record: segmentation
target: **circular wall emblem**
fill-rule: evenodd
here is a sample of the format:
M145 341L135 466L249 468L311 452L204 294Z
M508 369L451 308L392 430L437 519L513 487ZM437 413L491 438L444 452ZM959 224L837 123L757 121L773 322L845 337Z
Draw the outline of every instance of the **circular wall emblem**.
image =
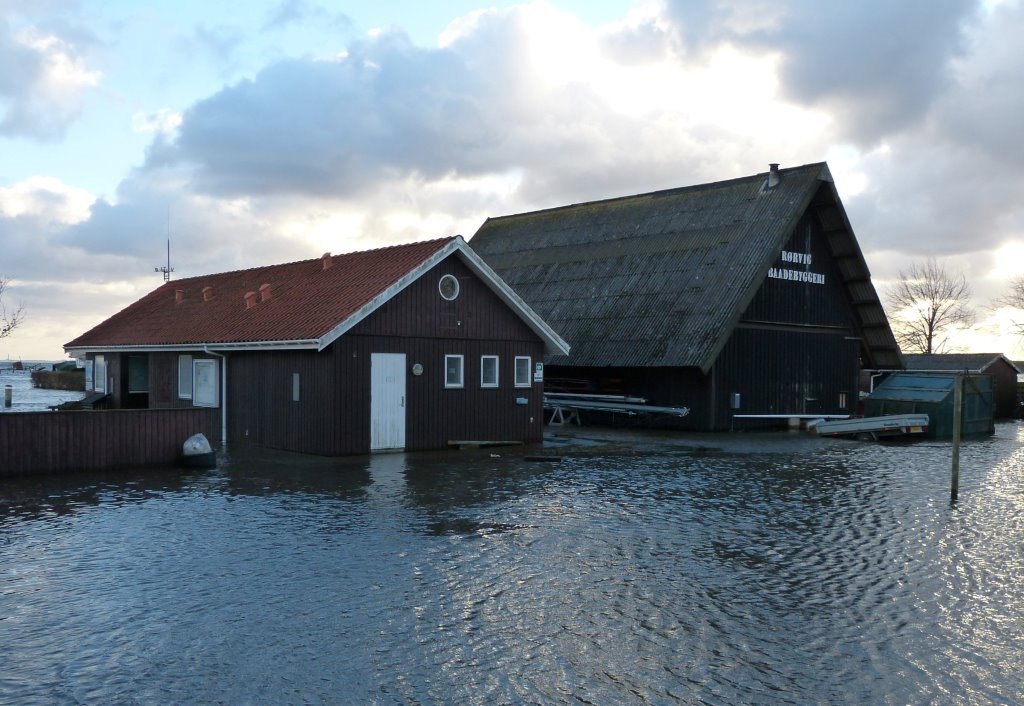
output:
M438 286L440 295L446 300L453 301L458 297L460 288L458 279L454 276L450 274L445 274L440 278Z

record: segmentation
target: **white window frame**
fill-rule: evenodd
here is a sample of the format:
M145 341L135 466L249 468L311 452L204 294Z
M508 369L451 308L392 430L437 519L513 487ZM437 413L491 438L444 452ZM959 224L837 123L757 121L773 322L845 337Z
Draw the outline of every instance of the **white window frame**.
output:
M184 399L191 400L193 396L193 356L188 354L182 354L178 356L178 399Z
M445 274L438 280L438 289L441 297L447 301L453 301L458 298L460 291L460 284L458 278L451 274ZM449 284L451 291L446 295L445 288L445 284Z
M107 368L104 354L98 354L94 356L94 391L100 393L107 393L106 382Z
M219 368L218 361L211 359L195 359L193 363L193 406L200 407L219 407Z
M500 384L500 360L498 355L482 355L480 359L480 387L489 389L498 388ZM489 381L485 379L485 372L487 363L492 363L493 381Z
M527 388L531 387L532 365L532 360L530 356L516 356L514 364L514 386L517 388ZM520 365L521 361L525 361L525 378L521 380L520 373Z
M446 389L460 389L464 387L465 370L464 357L462 354L445 354L444 377L444 385ZM449 375L449 361L458 360L458 380L453 380Z

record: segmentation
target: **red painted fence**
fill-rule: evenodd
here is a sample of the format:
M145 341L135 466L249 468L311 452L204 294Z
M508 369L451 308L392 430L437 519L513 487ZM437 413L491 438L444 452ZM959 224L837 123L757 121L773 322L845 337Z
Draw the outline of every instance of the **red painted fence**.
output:
M219 409L193 409L163 410L113 410L0 413L0 477L33 474L64 473L174 465L179 462L184 440L201 431L215 447L220 438Z

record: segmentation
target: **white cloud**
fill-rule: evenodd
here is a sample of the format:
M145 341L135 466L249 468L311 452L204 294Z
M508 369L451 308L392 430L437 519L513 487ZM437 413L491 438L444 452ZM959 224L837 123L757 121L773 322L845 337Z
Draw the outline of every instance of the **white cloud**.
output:
M28 215L47 218L52 222L72 224L86 220L89 216L89 208L95 200L94 196L86 190L64 184L60 180L53 177L36 176L8 187L0 187L0 217L12 218Z
M0 19L0 90L0 136L24 136L42 140L55 140L62 137L68 125L78 117L86 91L99 85L102 73L89 67L77 47L71 42L32 26L16 28Z
M132 131L138 133L163 133L173 135L182 123L182 114L165 109L161 109L154 112L136 112L132 117Z

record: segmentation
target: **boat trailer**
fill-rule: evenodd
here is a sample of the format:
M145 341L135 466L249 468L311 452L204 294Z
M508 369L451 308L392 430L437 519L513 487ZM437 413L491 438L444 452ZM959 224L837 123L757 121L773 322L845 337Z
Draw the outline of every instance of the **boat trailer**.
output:
M831 421L824 421L814 425L813 429L820 436L848 436L876 440L882 438L922 436L927 435L930 420L928 414L918 413L869 417L865 417Z

